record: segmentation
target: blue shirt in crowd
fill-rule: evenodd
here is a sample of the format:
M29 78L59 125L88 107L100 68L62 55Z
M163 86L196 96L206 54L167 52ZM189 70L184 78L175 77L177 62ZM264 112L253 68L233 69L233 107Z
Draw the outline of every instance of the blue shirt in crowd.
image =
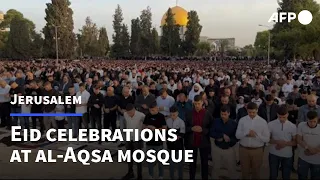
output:
M238 141L235 135L236 133L237 128L237 124L236 121L229 119L226 123L220 118L217 119L216 118L212 124L210 131L210 137L214 138L216 146L222 149L228 149L234 146L237 142ZM230 138L230 142L226 142L223 137L224 133L225 134ZM218 139L222 139L222 141L218 141Z

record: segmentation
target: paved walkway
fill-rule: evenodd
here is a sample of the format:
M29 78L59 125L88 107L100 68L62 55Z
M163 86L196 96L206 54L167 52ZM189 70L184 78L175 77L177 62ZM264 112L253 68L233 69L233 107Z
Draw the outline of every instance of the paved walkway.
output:
M56 163L35 163L36 156L39 149L32 149L32 152L29 157L30 163L9 163L12 153L12 151L16 149L22 149L16 146L11 146L9 147L4 144L0 143L0 179L10 178L19 179L41 179L46 178L63 179L67 178L78 179L120 179L127 171L127 167L126 163L120 163L116 162L112 163L102 163L92 164L89 166L85 166L80 163L74 163L70 162L66 163L61 162L61 160ZM266 150L264 163L261 172L261 176L267 179L269 173L267 159L267 152ZM148 172L147 167L145 164L143 167L143 177L148 179ZM110 149L117 149L116 145L110 145L103 148ZM169 173L168 168L165 168L165 174L164 178L169 178ZM228 173L227 170L221 170L221 176L227 176ZM64 154L60 152L62 151L54 150L53 153L53 157L56 157L56 154ZM0 139L11 134L8 131L8 133L0 134ZM185 179L189 179L188 176L188 170L187 166L184 175ZM103 147L94 144L90 144L91 148L94 147L101 148ZM198 174L197 178L201 179L200 174L200 168L198 168ZM296 174L293 174L291 178L296 179ZM155 168L155 172L157 172L157 168ZM47 150L47 147L42 149ZM1 128L0 131L4 131ZM54 148L53 144L51 147ZM61 143L63 147L64 144ZM240 178L240 171L239 176Z

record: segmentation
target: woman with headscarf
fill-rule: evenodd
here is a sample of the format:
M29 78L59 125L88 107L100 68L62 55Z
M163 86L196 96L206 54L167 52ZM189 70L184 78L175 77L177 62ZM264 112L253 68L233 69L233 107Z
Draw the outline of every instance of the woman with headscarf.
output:
M195 83L197 84L194 84L189 94L188 99L193 101L195 96L201 94L199 93L204 91L200 84L199 83Z

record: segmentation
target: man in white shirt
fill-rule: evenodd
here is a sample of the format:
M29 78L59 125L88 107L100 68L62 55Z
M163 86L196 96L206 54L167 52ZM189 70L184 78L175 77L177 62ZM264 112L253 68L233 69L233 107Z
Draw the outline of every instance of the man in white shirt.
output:
M76 113L80 113L83 114L82 119L80 122L82 121L83 122L86 129L88 129L88 118L87 107L87 103L90 97L90 93L85 89L85 85L84 83L80 83L79 88L79 92L76 93L76 97L82 96L81 97L81 104L77 104L76 107Z
M126 124L126 129L138 129L140 133L141 132L145 115L142 113L138 111L136 111L133 104L129 103L126 107L126 111L124 113L124 117ZM134 141L135 137L134 138L134 133L131 133L130 141L127 141L126 144L126 150L131 150L131 152L136 151L134 150L142 149L143 145L143 142L141 141L141 137L138 137L139 141ZM130 179L134 178L133 165L133 161L129 162L128 163L128 173L121 179ZM141 163L137 163L137 172L138 176L137 179L142 179L142 165Z
M183 142L183 137L185 133L186 128L185 127L185 122L181 119L178 117L179 113L177 108L174 106L170 108L170 119L169 117L166 121L168 129L176 129L177 131L176 136L177 134L178 138L175 142L171 142L167 141L167 146L168 150L175 150L175 154L177 158L179 154L179 150L183 150L184 149ZM171 179L176 179L175 176L175 170L179 171L178 172L178 179L183 179L183 162L180 162L176 163L172 161L170 161L170 175Z
M268 123L269 128L271 136L270 140L269 159L269 163L270 179L277 179L279 167L281 163L282 171L282 179L290 179L292 167L293 155L292 147L296 145L296 125L288 121L288 110L286 106L287 105L283 105L278 108L277 113L278 119L275 120Z
M242 176L243 179L250 179L250 172L252 175L252 179L260 179L260 169L263 162L263 152L265 143L268 143L270 138L270 134L267 123L264 119L257 115L258 110L258 106L254 103L250 101L247 106L248 115L240 119L236 133L236 137L240 140L240 149L239 153L240 157Z
M292 82L288 79L287 78L286 85L285 83L282 87L282 92L283 92L285 97L287 97L289 93L293 91L293 84L290 83Z
M170 107L172 107L175 103L175 101L173 97L169 96L166 90L165 89L161 89L159 95L160 95L156 100L158 108L159 106L160 113L161 113L166 117L168 117L170 114L170 110L169 112Z
M310 169L311 173L311 179L320 179L320 126L318 123L318 115L316 111L309 111L307 114L307 118L308 118L307 122L302 122L298 125L297 140L299 149L298 170L298 178L301 179L308 179L309 171Z

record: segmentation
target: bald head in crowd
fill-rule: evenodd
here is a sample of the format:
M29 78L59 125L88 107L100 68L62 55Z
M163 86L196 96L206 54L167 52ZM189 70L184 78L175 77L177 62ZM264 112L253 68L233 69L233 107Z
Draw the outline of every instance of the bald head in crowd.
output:
M311 107L315 107L317 103L317 96L312 94L310 95L308 95L307 100L309 106Z
M112 87L108 87L107 90L107 95L110 96L114 96L114 88Z

